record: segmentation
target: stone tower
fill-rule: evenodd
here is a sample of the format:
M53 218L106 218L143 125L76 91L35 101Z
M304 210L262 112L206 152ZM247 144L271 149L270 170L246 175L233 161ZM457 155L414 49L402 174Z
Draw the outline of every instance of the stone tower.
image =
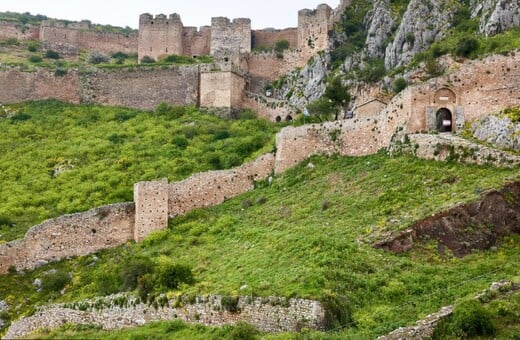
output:
M332 10L327 4L321 4L315 10L303 9L298 12L298 48L304 56L313 55L320 51L326 49L328 41L328 33L332 28L332 22L331 20Z
M163 56L173 54L180 55L184 55L183 46L183 25L179 14L172 14L167 17L161 14L154 17L149 14L143 14L140 16L138 46L138 57L140 61L145 56L153 57L156 60Z

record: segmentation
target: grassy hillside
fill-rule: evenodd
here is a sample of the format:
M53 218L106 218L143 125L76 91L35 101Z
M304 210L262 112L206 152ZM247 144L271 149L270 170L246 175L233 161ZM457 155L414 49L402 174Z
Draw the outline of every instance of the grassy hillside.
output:
M9 313L9 319L28 312L33 304L46 304L52 301L73 301L135 288L138 275L154 279L146 292L153 296L160 292L199 294L220 293L230 295L244 295L302 297L339 302L342 309L349 312L350 326L327 335L328 338L346 338L373 337L410 323L462 297L474 295L492 282L505 278L520 278L520 236L505 238L501 246L486 252L476 252L462 259L447 254L440 256L435 241L419 246L409 253L397 255L372 248L372 242L387 232L403 229L413 221L458 203L476 199L483 190L500 186L509 179L519 179L518 169L497 169L493 167L432 162L408 157L390 158L382 153L373 156L356 158L315 157L310 160L314 166L301 165L276 178L271 185L264 183L255 190L216 207L199 210L171 221L169 230L154 234L143 242L100 252L96 261L90 256L57 263L23 275L15 274L0 277L0 292L8 293L7 301L15 306L24 301L23 307ZM176 289L168 289L160 280L165 264L190 267L195 282L182 284ZM72 273L72 279L37 293L31 284L37 277L54 283L55 278L45 273L54 267L58 274ZM163 323L134 331L134 335L166 336L169 323ZM202 336L222 331L189 326L178 337ZM129 274L134 275L134 284L127 285ZM56 292L64 286L68 288L63 296ZM326 335L313 333L318 339Z
M155 113L116 107L86 106L71 105L53 101L45 101L7 106L8 113L0 109L0 242L21 237L29 227L46 219L110 203L133 201L133 186L134 182L164 178L171 180L181 180L196 172L234 167L259 154L273 150L274 145L274 135L278 128L264 120L248 119L228 121L200 112L193 107L183 108L173 108L162 105Z

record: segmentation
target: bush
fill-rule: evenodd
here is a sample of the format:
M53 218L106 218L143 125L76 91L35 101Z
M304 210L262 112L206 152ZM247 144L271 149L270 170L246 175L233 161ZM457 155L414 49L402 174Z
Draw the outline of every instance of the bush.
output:
M188 284L192 284L195 282L191 268L189 266L181 264L169 264L162 267L158 275L158 279L161 285L167 288L172 289L176 289L183 283Z
M45 53L45 58L54 59L60 59L60 57L59 53L53 50L47 50Z
M155 111L158 115L166 116L171 119L176 119L182 117L186 112L186 108L181 106L172 106L165 102L161 102L157 107Z
M470 36L466 36L461 38L460 38L458 42L455 50L455 54L458 56L465 57L469 57L474 51L478 50L478 49L480 45L478 40L474 37Z
M323 306L325 310L325 325L327 329L331 329L339 327L345 327L353 324L352 314L350 304L348 300L345 296L335 294L335 293L326 291L323 296L321 300Z
M54 271L45 275L42 280L42 290L46 292L58 292L62 290L71 280L71 279L67 273L60 271Z
M434 339L441 339L449 336L464 338L479 336L493 336L496 332L496 328L492 322L492 317L490 312L485 309L479 301L473 299L462 302L456 305L453 314L438 325L434 333Z
M122 290L132 290L136 288L138 283L138 278L153 272L154 267L152 262L149 258L145 257L134 257L127 260L120 271L119 275L121 279L122 285Z
M239 299L238 297L228 296L222 296L221 301L221 305L224 310L229 312L234 313L238 312L238 305Z
M155 63L155 59L152 59L154 58L147 56L143 56L145 57L141 58L141 63L144 64L148 64Z
M236 340L253 340L258 338L257 336L259 333L253 326L246 322L240 321L235 324L235 325L233 329L230 333L229 335L229 339Z
M405 89L408 85L407 81L404 78L400 77L396 79L395 79L392 85L392 90L393 88L394 93L398 93Z
M426 61L425 66L425 72L426 72L428 76L433 77L439 76L443 74L444 70L443 68L437 60L433 58L430 58Z
M37 52L38 50L38 44L33 42L32 42L28 44L28 48L27 46L29 52Z
M64 76L68 74L68 69L64 67L57 67L54 74L56 77L60 77Z
M174 55L169 55L162 60L162 61L167 63L186 64L191 64L196 63L196 60L193 58L188 56Z
M43 61L43 58L41 56L35 55L33 55L28 58L29 62L34 63L39 63Z
M129 55L123 52L116 52L111 55L112 58L117 59L123 59L123 60L128 58L129 56Z
M148 297L151 292L153 291L155 284L156 279L154 275L153 275L149 273L144 275L137 278L137 286L138 294L139 298L143 301L148 301Z
M88 59L87 58L88 63L96 65L102 63L107 63L110 61L110 57L102 52L94 51L89 54Z

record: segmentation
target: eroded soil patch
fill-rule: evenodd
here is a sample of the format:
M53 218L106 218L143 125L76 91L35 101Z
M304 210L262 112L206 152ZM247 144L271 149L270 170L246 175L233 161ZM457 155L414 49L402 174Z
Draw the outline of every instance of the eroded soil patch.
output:
M397 253L401 253L409 250L417 243L434 240L438 241L441 253L446 248L450 249L454 255L461 257L467 255L473 250L486 250L498 244L501 238L507 235L520 233L520 181L510 184L498 191L491 191L484 193L479 201L455 207L449 210L433 215L415 223L408 229L393 235L388 239L377 243L373 246Z

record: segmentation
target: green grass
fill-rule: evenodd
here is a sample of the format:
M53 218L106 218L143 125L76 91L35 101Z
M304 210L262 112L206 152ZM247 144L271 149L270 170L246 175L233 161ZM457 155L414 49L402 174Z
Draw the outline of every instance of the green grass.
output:
M519 276L520 236L506 237L501 247L485 252L476 252L462 259L437 254L435 242L421 245L409 253L396 255L372 248L372 244L387 232L401 230L416 220L459 203L476 199L483 190L501 186L509 179L518 178L518 169L499 169L487 166L465 165L421 160L410 157L390 158L383 154L359 158L313 157L314 169L308 168L305 163L276 178L271 185L260 183L257 189L216 207L199 210L170 221L169 229L152 235L144 242L101 252L96 266L89 266L91 256L61 262L21 275L11 274L0 278L0 299L7 299L13 306L27 300L23 308L9 313L9 319L28 312L32 304L45 304L51 301L74 301L97 296L105 292L102 283L108 280L117 288L121 283L118 273L136 253L157 263L167 260L191 265L196 281L194 285L181 285L182 293L244 295L299 297L321 299L326 295L346 296L356 326L325 335L329 338L347 338L374 337L415 321L462 297L471 296L488 287L492 281ZM51 292L35 292L31 285L34 279L52 267L74 274L64 296ZM320 333L312 333L317 337L326 336Z
M164 109L161 114L118 107L84 106L71 105L53 101L45 101L7 106L15 115L9 118L0 118L0 174L0 239L5 241L22 237L28 227L50 218L73 212L82 211L105 204L133 200L133 183L140 181L168 178L173 181L183 179L196 172L233 167L260 154L272 151L274 144L274 135L278 127L265 121L257 119L228 121L203 113L192 107L188 108Z

